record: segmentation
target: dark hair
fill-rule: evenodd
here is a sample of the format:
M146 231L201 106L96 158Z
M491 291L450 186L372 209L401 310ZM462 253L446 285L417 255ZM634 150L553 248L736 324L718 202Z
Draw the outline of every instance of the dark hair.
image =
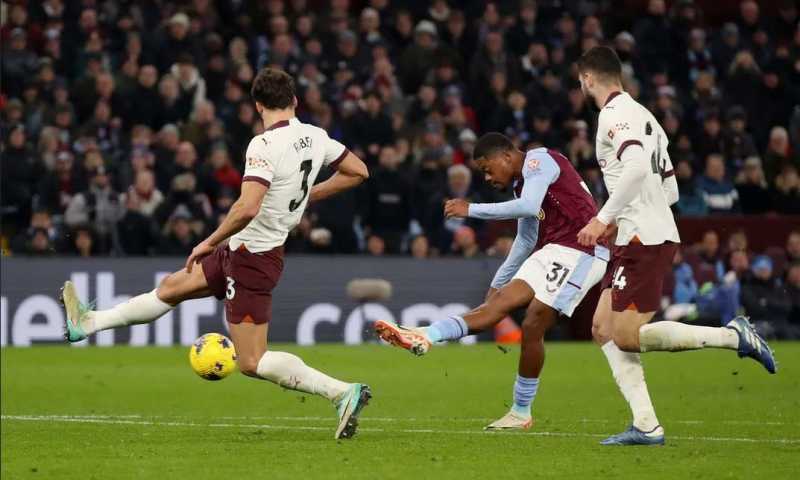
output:
M288 108L293 105L295 94L295 84L293 78L288 74L282 70L273 68L263 68L259 72L253 82L251 93L252 99L261 104L268 110L280 110Z
M605 46L596 46L588 50L578 59L577 63L578 71L582 73L585 72L591 72L603 77L614 79L620 79L622 72L621 61L614 50Z
M500 133L494 132L490 132L480 137L476 143L473 152L473 158L477 160L494 155L495 153L507 151L514 148L512 141L506 136Z

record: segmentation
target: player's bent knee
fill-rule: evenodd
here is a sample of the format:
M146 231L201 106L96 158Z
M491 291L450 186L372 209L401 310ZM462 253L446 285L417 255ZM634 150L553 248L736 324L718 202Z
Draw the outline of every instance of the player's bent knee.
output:
M523 334L528 338L543 337L546 332L549 328L551 322L550 313L547 308L541 305L537 305L529 308L525 318L522 323Z
M614 343L623 351L628 352L638 352L640 351L638 339L638 332L632 330L627 328L615 329L613 336Z

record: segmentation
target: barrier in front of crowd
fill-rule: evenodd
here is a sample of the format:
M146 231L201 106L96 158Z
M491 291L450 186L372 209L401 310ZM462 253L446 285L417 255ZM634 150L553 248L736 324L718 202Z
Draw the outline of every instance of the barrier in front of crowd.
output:
M423 325L442 316L460 314L481 302L500 260L494 259L448 259L378 258L359 256L288 256L279 286L273 296L273 316L269 331L270 341L309 345L321 342L339 342L354 344L376 341L368 322L379 318L392 320L408 326ZM108 308L136 294L152 290L168 272L181 268L184 258L52 258L46 259L10 257L2 259L2 285L0 303L0 344L19 347L62 342L63 310L58 300L60 286L68 278L74 282L82 298L95 300L98 308ZM186 302L154 323L98 333L88 343L100 346L123 345L188 345L205 332L226 332L223 304L213 298ZM360 305L346 296L346 283L355 278L383 278L393 283L393 297L385 302ZM472 343L476 339L470 336L464 343ZM75 346L86 346L85 341Z

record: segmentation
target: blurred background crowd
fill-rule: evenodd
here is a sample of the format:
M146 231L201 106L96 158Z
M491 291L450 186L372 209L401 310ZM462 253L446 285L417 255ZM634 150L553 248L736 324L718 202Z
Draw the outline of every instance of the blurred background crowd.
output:
M296 77L300 119L324 128L367 162L372 176L360 189L311 207L288 241L287 251L413 255L505 256L513 239L513 229L490 227L480 221L443 219L442 202L456 196L483 203L505 199L510 194L491 190L475 169L470 155L477 135L500 130L524 148L542 145L561 150L571 159L600 203L607 197L594 154L595 115L582 98L573 63L584 50L601 43L614 46L623 60L626 90L655 113L670 137L670 152L680 187L679 216L742 214L800 214L800 16L796 1L730 2L726 10L711 2L543 0L508 1L190 0L2 1L2 236L4 252L16 255L184 255L218 223L239 193L246 144L264 129L249 97L249 86L258 68L280 66ZM674 315L700 316L712 309L731 308L719 298L744 282L792 282L796 308L800 277L800 233L778 251L759 258L745 248L714 247L705 239L676 260L675 297L686 308ZM759 273L768 259L771 273L766 280Z

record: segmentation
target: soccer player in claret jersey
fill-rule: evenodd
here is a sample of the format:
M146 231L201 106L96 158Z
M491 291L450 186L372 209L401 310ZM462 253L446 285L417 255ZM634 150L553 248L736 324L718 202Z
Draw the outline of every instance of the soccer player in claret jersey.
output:
M596 153L610 197L601 210L579 233L577 239L585 247L590 247L616 227L616 236L612 250L612 263L603 282L603 291L594 317L593 334L607 357L617 384L631 408L634 419L630 428L601 442L609 445L664 444L664 431L657 420L646 386L638 352L691 350L712 347L737 350L739 357L750 357L759 362L772 374L776 371L775 359L768 345L744 317L736 317L724 327L715 328L664 321L648 324L659 307L664 276L670 269L680 241L678 231L670 207L678 198L671 162L667 153L668 138L652 114L622 89L620 60L611 48L595 47L583 54L577 64L582 90L588 101L600 110L596 142ZM665 178L672 187L664 190Z
M213 296L224 301L229 330L236 349L239 369L245 375L270 381L286 388L319 395L333 402L338 412L339 421L334 438L351 438L356 432L358 415L372 395L367 385L340 381L308 366L298 357L287 352L267 351L267 334L271 313L272 291L278 282L283 266L283 245L288 234L299 222L309 200L315 201L354 187L369 176L364 163L320 128L300 122L294 115L297 103L293 78L281 70L267 68L260 71L253 82L251 94L266 130L252 139L246 151L246 164L240 196L216 231L194 248L183 269L166 277L157 288L107 310L93 311L81 303L71 282L65 282L61 296L66 310L66 339L71 342L79 341L98 331L154 321L185 300ZM313 185L322 166L336 169L336 173L326 181Z
M422 356L437 342L457 339L493 326L517 308L527 306L518 371L513 393L513 406L507 414L486 428L492 430L531 428L532 423L531 404L538 388L539 377L544 361L544 334L557 320L559 313L570 316L589 290L603 278L609 258L608 248L601 246L580 246L577 241L577 231L597 213L597 207L588 189L567 158L558 152L547 148L538 148L523 152L516 148L510 139L499 133L488 133L476 143L473 155L489 183L500 190L513 186L515 200L499 203L471 204L463 200L449 200L444 207L447 217L468 217L492 220L518 218L517 234L510 253L495 275L484 304L462 316L453 316L438 320L428 327L410 329L380 320L376 321L375 328L379 336L394 345Z

